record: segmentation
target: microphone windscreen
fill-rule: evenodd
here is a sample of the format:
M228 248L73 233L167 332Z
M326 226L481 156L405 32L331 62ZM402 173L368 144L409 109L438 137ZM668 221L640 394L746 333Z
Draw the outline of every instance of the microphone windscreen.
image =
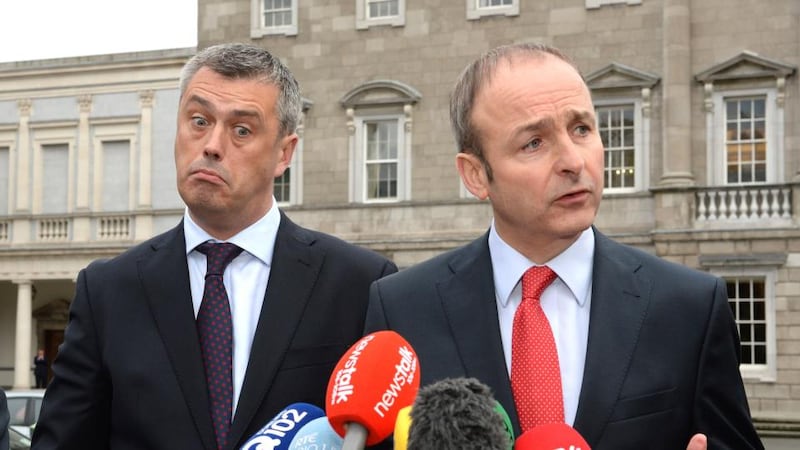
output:
M325 411L332 426L340 436L345 436L347 423L356 423L364 427L367 433L366 444L373 445L382 441L392 434L398 412L401 408L412 404L419 388L420 377L417 356L408 342L394 331L385 330L372 333L361 338L342 356L332 373L327 390Z
M288 448L291 450L342 450L343 439L334 431L326 417L319 417L304 425L296 434L290 443Z
M298 402L290 405L285 408L275 416L263 427L243 444L239 450L285 450L290 448L289 445L297 433L307 424L316 419L324 417L324 411L317 406L306 403Z
M511 450L513 443L507 432L503 417L496 412L497 401L492 397L490 388L474 378L450 378L422 387L419 392L410 412L411 422L409 429L408 450L457 450Z
M508 438L510 443L512 443L515 441L515 437L512 423L510 417L505 409L500 402L495 400L495 404L494 411L500 416L503 421L503 425Z
M406 406L399 411L396 419L393 437L394 450L407 450L408 446L408 436L411 423L410 410L413 408L410 406Z
M533 428L520 435L515 444L515 450L556 450L560 449L581 450L590 450L590 447L583 437L572 427L565 423L553 423L540 425Z

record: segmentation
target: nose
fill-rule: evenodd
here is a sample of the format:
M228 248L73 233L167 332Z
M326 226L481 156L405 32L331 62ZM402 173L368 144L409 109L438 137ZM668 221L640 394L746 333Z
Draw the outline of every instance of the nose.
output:
M556 168L557 172L569 175L579 175L585 166L585 156L581 146L576 143L568 136L563 136L559 141L557 155Z
M207 139L204 144L203 154L207 158L211 158L215 160L220 160L224 156L225 146L225 131L223 126L219 124L213 126L207 135Z

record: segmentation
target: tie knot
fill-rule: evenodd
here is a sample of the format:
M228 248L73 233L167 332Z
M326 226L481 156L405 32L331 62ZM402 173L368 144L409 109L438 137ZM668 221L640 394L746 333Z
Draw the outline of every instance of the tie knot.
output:
M523 274L522 281L522 299L534 298L538 299L545 288L554 281L557 277L556 273L546 266L535 266L530 268Z
M206 242L197 246L196 250L206 255L207 259L207 265L206 278L210 275L217 275L221 276L229 263L241 253L243 249L232 243L218 243Z

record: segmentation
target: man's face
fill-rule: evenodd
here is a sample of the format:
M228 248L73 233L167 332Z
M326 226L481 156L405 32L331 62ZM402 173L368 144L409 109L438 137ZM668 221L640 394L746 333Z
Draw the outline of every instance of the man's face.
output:
M179 105L175 153L178 189L194 220L209 233L220 239L226 239L260 219L271 207L274 177L281 175L289 164L298 137L294 134L278 138L279 124L275 110L278 88L271 84L244 79L228 79L207 68L201 68L186 87Z
M538 57L516 56L498 65L492 81L478 92L471 117L483 148L484 156L493 173L493 180L489 181L483 164L473 154L461 153L458 157L458 166L466 185L475 196L491 200L497 232L506 242L535 262L544 263L565 249L594 221L602 195L604 150L597 130L594 109L589 92L576 70L565 62L551 55Z

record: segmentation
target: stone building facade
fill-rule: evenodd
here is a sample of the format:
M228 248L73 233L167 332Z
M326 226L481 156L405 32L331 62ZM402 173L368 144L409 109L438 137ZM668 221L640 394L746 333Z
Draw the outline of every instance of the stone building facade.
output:
M469 241L485 232L491 222L490 206L471 197L459 181L454 162L456 150L448 122L448 97L454 81L465 65L486 49L513 42L544 42L560 48L574 59L591 88L606 149L606 190L596 225L604 233L667 259L725 277L742 340L742 371L756 424L764 437L798 438L800 431L800 84L800 4L795 0L708 0L275 0L198 0L198 47L236 41L256 43L279 55L298 77L305 101L299 147L289 173L277 181L276 194L287 214L299 223L381 251L405 267ZM0 64L0 386L24 387L30 384L30 362L37 347L57 349L78 271L93 259L110 256L177 223L184 209L175 189L172 151L179 70L193 49Z
M454 164L455 149L448 119L448 93L461 70L480 53L495 46L515 42L544 42L562 49L575 60L591 88L606 149L606 191L596 225L606 234L665 258L725 277L742 338L743 372L753 413L765 435L797 434L800 417L800 123L800 87L797 70L800 59L800 6L796 0L755 1L623 0L345 0L323 1L199 0L198 47L233 41L256 43L279 55L297 75L307 105L302 140L284 195L286 213L303 224L382 251L404 267L468 241L486 231L492 217L487 205L470 197L460 183Z

